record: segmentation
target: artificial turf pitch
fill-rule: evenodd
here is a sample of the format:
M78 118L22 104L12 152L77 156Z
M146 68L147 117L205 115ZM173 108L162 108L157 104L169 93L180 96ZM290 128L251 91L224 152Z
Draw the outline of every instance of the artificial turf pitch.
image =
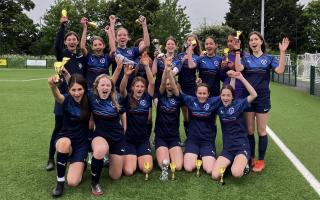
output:
M45 171L45 167L47 159L49 141L54 123L53 108L53 98L45 79L21 82L17 80L45 78L52 74L53 70L30 69L26 70L16 69L0 69L0 76L0 161L0 199L52 199L51 192L56 180L56 171L49 172ZM196 178L195 173L177 172L175 181L160 182L160 170L156 167L151 174L149 181L144 181L144 175L137 171L133 177L124 177L117 181L111 181L108 177L107 169L104 167L101 183L105 191L104 195L98 199L143 199L147 200L158 199L252 199L320 199L317 194L270 138L266 159L266 169L261 173L252 173L238 180L229 175L225 177L226 185L221 186L202 171L201 176ZM271 84L272 110L270 115L269 126L313 174L319 181L320 177L320 161L319 157L320 149L320 98L311 96L306 93L291 88L276 84ZM84 175L83 182L76 188L66 187L64 195L61 199L97 199L90 194L90 177L89 168ZM221 132L218 124L218 134L216 143L218 154L221 150ZM181 126L181 135L184 139L183 125Z

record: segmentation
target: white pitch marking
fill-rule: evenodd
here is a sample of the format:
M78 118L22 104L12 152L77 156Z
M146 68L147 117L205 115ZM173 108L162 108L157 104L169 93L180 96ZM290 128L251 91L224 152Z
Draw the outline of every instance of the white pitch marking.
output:
M313 175L301 162L290 150L280 139L267 125L267 132L273 140L278 146L282 151L289 159L297 169L303 176L320 197L320 184L319 182Z
M18 80L8 80L2 79L4 80L0 79L0 82L26 82L35 81L49 79L47 78L35 78L37 79L32 79Z

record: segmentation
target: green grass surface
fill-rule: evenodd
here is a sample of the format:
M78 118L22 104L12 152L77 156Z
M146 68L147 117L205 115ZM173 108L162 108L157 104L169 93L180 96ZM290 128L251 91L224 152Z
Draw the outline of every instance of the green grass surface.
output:
M53 107L53 98L45 80L26 82L5 82L1 80L17 80L46 77L54 72L51 70L0 70L0 95L1 102L0 107L1 112L0 119L0 189L0 199L52 199L50 194L55 182L56 172L48 172L44 170L47 158L49 141L54 122L52 113ZM319 197L274 143L270 140L267 156L267 168L260 174L251 173L238 181L230 176L225 177L226 185L222 187L202 172L202 176L197 178L194 173L177 172L177 181L159 182L160 169L155 169L150 175L150 181L144 181L143 174L138 172L132 177L124 177L118 181L112 181L108 178L106 169L104 169L101 183L105 190L105 195L100 198L95 198L90 195L90 177L89 170L85 173L83 181L77 188L66 187L64 196L60 199L122 199L162 199L255 199L319 199ZM272 111L269 125L306 166L312 172L319 178L319 130L319 109L320 99L279 85L272 85ZM217 141L217 150L221 151L221 132L219 127Z

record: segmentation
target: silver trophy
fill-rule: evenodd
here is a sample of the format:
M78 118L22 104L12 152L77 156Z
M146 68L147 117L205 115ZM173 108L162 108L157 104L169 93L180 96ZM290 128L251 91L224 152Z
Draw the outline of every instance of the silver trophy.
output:
M116 54L115 57L120 59L122 62L122 64L127 65L129 65L135 67L138 63L135 62L131 60L120 54Z
M163 181L167 181L168 179L169 172L168 174L169 161L167 160L163 160L162 165L163 165L162 167L162 171L160 176L160 180Z
M158 51L159 55L158 53L157 58L159 59L165 56L165 54L161 52L161 45L159 44L159 40L158 39L154 39L153 38L152 43L157 51Z

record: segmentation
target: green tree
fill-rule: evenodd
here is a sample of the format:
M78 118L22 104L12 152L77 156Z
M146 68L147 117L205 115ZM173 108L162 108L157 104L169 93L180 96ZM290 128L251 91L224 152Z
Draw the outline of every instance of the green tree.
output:
M307 5L303 11L303 19L306 21L304 25L304 30L307 36L306 41L302 44L301 44L304 51L307 52L312 52L319 51L320 47L320 26L319 28L320 20L320 1L318 0L313 0Z
M165 40L170 35L174 36L177 40L178 44L183 44L183 41L186 34L191 32L191 25L188 17L185 12L186 7L181 7L183 6L178 5L178 0L165 0L160 6L160 10L154 13L153 18L153 23L151 27L151 37L159 39L162 44Z
M27 17L23 10L31 11L34 7L34 3L30 0L16 1L18 0L2 0L0 3L1 12L0 13L0 54L9 53L29 53L29 47L34 40L36 39L37 35L37 31L36 27L31 19Z
M301 18L302 12L302 6L298 4L298 0L285 0L281 1L275 0L265 0L265 38L268 44L268 47L274 50L278 50L278 44L284 36L290 37L291 43L290 47L299 48L298 44L301 44L304 38L302 29L298 29L298 27L302 27L303 21ZM238 30L242 30L246 34L247 34L254 30L260 31L261 7L261 1L247 0L240 1L234 0L229 0L230 7L230 11L226 15L226 24ZM300 51L300 49L296 49L296 51Z
M43 20L45 24L41 30L41 38L34 45L35 47L40 47L45 54L53 54L52 48L54 43L56 33L59 27L59 20L61 16L61 10L66 9L68 13L68 17L70 21L67 28L69 30L75 31L80 36L82 32L82 28L80 21L83 16L87 17L91 21L96 21L99 27L95 30L89 28L88 33L88 37L94 35L98 35L103 37L107 44L107 40L104 32L104 28L108 23L109 19L109 15L113 14L117 16L119 21L124 27L128 29L131 40L132 42L142 36L142 27L134 21L142 14L146 16L148 24L152 24L151 14L159 9L159 0L134 0L130 1L120 0L107 1L95 0L56 0L55 4L51 6L48 12L44 15ZM38 49L40 48L33 48Z
M218 47L220 50L226 47L227 45L227 35L235 31L234 29L226 25L212 25L210 26L202 26L196 31L196 35L197 35L200 41L204 42L207 36L212 36L214 39L216 44L218 44ZM204 46L201 48L204 49Z

